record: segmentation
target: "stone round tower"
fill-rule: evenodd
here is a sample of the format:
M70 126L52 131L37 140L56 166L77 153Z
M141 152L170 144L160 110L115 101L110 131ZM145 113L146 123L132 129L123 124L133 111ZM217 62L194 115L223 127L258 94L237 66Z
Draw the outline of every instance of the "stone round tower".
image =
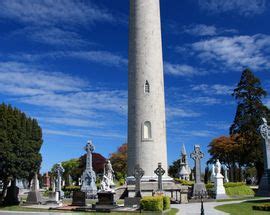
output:
M159 0L130 0L129 38L129 43L128 94L128 176L132 176L136 163L145 171L143 180L147 180L157 178L153 171L158 167L158 163L161 162L163 167L166 171L165 177L167 174L167 162L166 129L165 112L164 89L163 66L161 33L160 12L160 5Z

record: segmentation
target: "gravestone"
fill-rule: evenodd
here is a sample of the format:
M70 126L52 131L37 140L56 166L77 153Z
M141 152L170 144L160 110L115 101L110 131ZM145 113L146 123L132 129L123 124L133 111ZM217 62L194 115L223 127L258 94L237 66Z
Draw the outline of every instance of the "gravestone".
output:
M210 167L212 167L211 170L211 172L210 181L214 183L215 179L215 165L214 164Z
M229 182L228 175L228 169L225 165L224 168L224 183L228 183Z
M190 156L194 160L195 164L195 184L193 186L193 197L198 197L203 193L207 194L206 189L204 182L201 181L201 160L204 156L204 154L200 151L200 147L199 145L195 145L194 148L194 152L192 152Z
M86 206L86 193L82 191L73 191L72 200L72 206Z
M10 183L12 184L7 188L7 193L4 199L4 204L7 205L18 205L20 202L18 196L19 192L19 188L16 185L16 180L14 180Z
M95 207L96 207L96 210L100 210L111 209L116 207L115 192L114 187L115 185L113 181L114 175L114 171L112 168L112 166L109 160L107 160L107 161L104 165L104 171L103 178L101 182L101 189L99 190L97 194L98 196L98 201Z
M163 190L162 177L165 173L165 171L162 167L162 164L160 163L158 163L158 167L154 172L158 177L158 192L162 192Z
M38 180L38 176L39 175L35 174L33 179L32 180L31 186L31 190L28 194L26 202L26 204L41 204L42 202L41 193L40 195L39 189L39 185L38 187L39 182Z
M228 198L226 194L226 192L223 184L223 180L224 178L222 174L221 173L221 165L218 159L217 160L215 166L214 186L215 198L218 199L224 199Z
M124 203L125 207L129 207L140 206L140 201L142 196L141 193L141 180L144 174L144 170L141 168L140 168L139 164L137 164L134 169L134 175L133 173L135 180L135 197L125 197L125 201Z
M61 164L62 163L58 163L57 165L56 163L55 172L57 176L56 185L56 192L60 193L59 194L60 199L62 199L64 196L64 192L62 190L62 175L64 171L64 169Z
M269 197L270 195L270 126L268 126L267 121L265 118L262 118L263 122L263 124L259 127L261 135L264 140L263 146L264 164L264 173L260 181L258 191L256 194L256 196L260 196Z
M97 193L96 180L96 175L93 169L92 164L92 154L94 150L94 146L92 143L92 141L88 141L86 146L85 147L86 153L87 151L86 164L86 168L81 177L82 184L81 189L82 192L85 192L87 197L89 198L93 198L95 197Z

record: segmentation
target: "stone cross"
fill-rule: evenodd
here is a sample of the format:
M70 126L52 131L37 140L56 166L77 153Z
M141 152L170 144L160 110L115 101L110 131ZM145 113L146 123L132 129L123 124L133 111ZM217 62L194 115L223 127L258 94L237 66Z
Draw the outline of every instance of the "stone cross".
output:
M200 147L199 145L195 145L194 148L194 152L192 152L190 156L191 156L191 157L195 162L195 183L201 183L201 160L204 156L204 154L200 151Z
M158 163L158 167L154 172L158 177L158 191L162 191L163 190L162 183L162 177L165 173L165 171L162 167L162 164L160 163Z
M56 166L55 171L57 175L57 185L56 190L58 193L59 191L61 196L62 196L62 194L63 196L61 187L62 181L62 175L64 171L64 169L61 164L62 163L60 163L56 164Z
M229 182L228 175L228 169L225 165L224 168L224 182L227 183Z
M265 118L262 118L263 122L263 124L259 127L261 135L265 141L264 147L263 152L264 150L264 160L265 170L270 169L270 126L268 126L267 121Z
M142 197L141 194L141 186L140 188L141 182L141 178L142 178L144 174L144 170L141 168L140 168L139 164L137 164L134 169L135 185L135 197Z
M92 170L92 154L95 148L94 149L94 145L93 145L91 140L90 139L87 143L87 145L85 147L86 153L87 151L86 165L86 169L88 170Z

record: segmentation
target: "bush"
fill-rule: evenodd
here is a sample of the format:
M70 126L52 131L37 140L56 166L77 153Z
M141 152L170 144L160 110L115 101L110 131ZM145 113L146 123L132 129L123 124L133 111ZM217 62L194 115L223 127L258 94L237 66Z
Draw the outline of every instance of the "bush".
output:
M232 196L243 196L252 195L256 194L254 192L249 186L245 185L240 185L242 186L235 186L229 187L225 187L226 193L227 195Z
M226 188L231 187L236 187L246 185L244 182L227 182L229 183L224 183L224 187Z
M188 181L176 178L174 179L177 183L178 182L183 185L190 186L192 186L194 183L194 181Z
M153 197L143 197L140 202L141 206L141 208L145 211L163 211L163 197L161 196L155 196Z
M170 209L170 197L166 196L163 196L163 210L167 210Z
M73 185L69 186L65 186L63 189L65 197L70 197L73 191L79 191L80 190L80 186L76 186Z
M253 210L268 211L270 211L270 203L265 203L267 204L257 205L252 206Z

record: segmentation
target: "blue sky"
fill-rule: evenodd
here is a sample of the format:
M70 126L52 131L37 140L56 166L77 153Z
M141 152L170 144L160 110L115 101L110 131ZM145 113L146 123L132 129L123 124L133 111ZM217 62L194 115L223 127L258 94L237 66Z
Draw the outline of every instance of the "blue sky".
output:
M106 157L127 140L127 77L128 11L129 1L125 0L88 0L82 1L48 0L44 1L28 0L0 0L0 100L18 107L32 117L37 118L43 129L44 141L41 152L43 156L42 172L49 170L54 163L81 156L87 140L92 139L97 151ZM166 102L168 159L170 163L179 157L182 143L186 145L188 153L192 152L194 144L200 144L206 155L204 162L208 159L207 146L212 139L221 135L227 135L229 127L233 120L236 107L235 102L231 95L233 89L239 80L242 70L249 66L261 80L265 89L270 92L269 68L270 64L270 9L268 0L193 0L169 1L161 0L161 5ZM270 108L270 100L268 96L263 102Z

